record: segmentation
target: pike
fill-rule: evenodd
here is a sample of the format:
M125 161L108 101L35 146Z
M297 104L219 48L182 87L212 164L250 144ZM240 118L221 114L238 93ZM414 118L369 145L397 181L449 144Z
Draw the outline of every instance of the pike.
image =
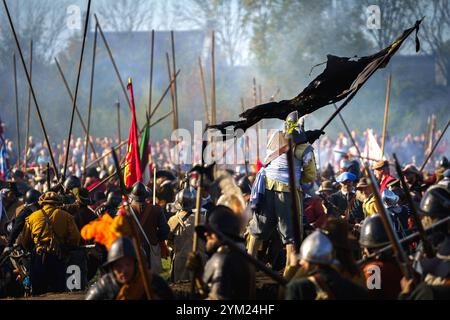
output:
M28 93L27 108L26 127L26 131L25 150L24 161L24 165L25 171L27 167L28 155L28 150L29 130L30 118L31 98L31 92L29 88ZM30 79L32 79L32 60L33 54L32 56L33 48L33 42L34 41L30 40L30 50L29 63L29 67Z
M259 151L260 147L259 138L259 124L260 123L256 124L256 141L257 161L259 161L260 157ZM256 80L254 76L253 79L253 90L254 108L257 104L257 97Z
M47 167L46 177L47 191L49 191L51 187L50 170L50 166L48 162L47 163L46 169Z
M202 148L200 158L200 165L196 165L195 167L190 170L190 172L197 172L199 175L199 180L196 192L196 209L194 217L194 229L200 224L201 198L202 200L201 194L203 186L204 173L209 173L209 175L212 175L211 172L215 164L214 163L207 167L204 167L204 160L203 155L207 145L207 141L202 140ZM193 244L192 250L195 254L198 249L198 236L195 231L193 234ZM192 273L191 280L191 297L194 297L195 293L195 277Z
M386 96L385 105L385 110L383 123L382 142L381 151L382 149L382 157L384 156L385 144L387 128L388 119L389 105L390 92L391 84L391 74L389 74L387 82Z
M174 33L172 29L171 31L171 39L172 59L172 79L175 79L176 62L175 55L175 46ZM177 84L176 79L173 83L174 92L174 96L175 108L174 114L176 121L176 127L178 130L179 124L179 120L178 105L177 88Z
M54 60L57 67L59 73L62 79L67 92L73 104L74 98L73 94L69 86L66 78L62 68L59 62L55 56ZM75 110L78 118L85 134L87 133L87 128L80 113L77 105L76 104ZM96 157L97 157L97 155L94 147L92 143L89 141L91 148L93 151Z
M107 50L109 57L111 61L117 77L121 86L123 93L131 111L131 106L129 98L121 76L119 72L114 58L112 54L112 52L108 43L102 29L97 17L94 13L94 17L96 21L96 25L97 25L100 32L100 35L105 46Z
M299 195L297 191L297 184L295 180L295 176L293 142L291 136L288 139L289 148L287 152L287 157L289 177L289 187L292 197L292 209L291 213L292 215L294 238L294 244L295 252L299 253L300 247L303 237L303 227L301 218L301 214L299 204L301 200L299 199Z
M154 52L154 44L155 32L156 31L152 30L151 35L151 47L150 60L150 64L149 87L149 96L148 109L148 113L151 114L152 104L152 90L153 76L153 72ZM119 140L120 142L120 137Z
M415 204L413 201L408 184L407 184L400 165L396 155L394 152L393 156L395 161L395 167L399 178L403 188L404 189L407 202L410 209L416 226L420 236L420 238L423 244L425 254L429 258L433 258L435 255L431 244L426 237L423 225L421 221Z
M113 178L116 174L115 172L114 172L100 181L97 185L90 190L89 189L89 193L93 193L101 186ZM127 163L123 163L120 167L121 172L125 167Z
M206 123L208 123L210 122L210 118L208 108L207 95L205 83L203 68L201 59L199 56L198 60L200 76L201 84L202 88L203 104L204 102L205 113Z
M148 272L142 252L140 238L136 228L136 225L142 228L133 210L128 201L123 201L125 206L128 220L131 230L133 238L133 243L138 262L138 266L141 273L147 300L152 300L154 297L154 293L151 288L149 280L150 276ZM120 187L121 194L126 197L125 187L124 182L121 175L121 170L119 166L119 162L116 154L113 150L112 156L113 155L114 162L116 169L116 174L118 178ZM147 242L148 240L144 232L143 233Z
M385 231L392 246L394 250L394 254L402 273L406 279L412 279L412 274L408 264L407 256L405 252L400 244L398 236L394 230L392 222L388 213L382 202L380 193L378 185L376 180L374 176L367 163L363 163L361 159L362 158L361 153L354 139L350 133L350 138L360 157L361 163L365 170L366 175L370 181L370 187L375 200L376 207L382 221ZM340 115L340 111L338 108L335 113ZM349 131L348 126L345 124L346 129ZM341 117L341 120L345 123L345 120Z
M449 126L450 122L450 120L448 120L446 125L441 134L435 143L433 147L427 157L424 161L419 170L421 172L423 171L426 165L433 154L438 145L445 134Z
M66 174L69 155L70 147L70 141L72 133L76 103L78 95L79 85L82 66L84 52L87 32L88 28L88 24L90 15L91 0L88 0L88 4L85 22L84 29L82 44L78 68L77 77L74 96L70 123L67 141L65 159L63 171L61 179L63 181L65 178Z
M211 122L214 126L217 122L216 105L216 98L215 77L215 38L214 29L211 33Z
M356 262L359 266L363 264L369 260L378 256L383 253L388 252L392 250L392 244L390 244L374 252L362 259ZM421 239L421 235L419 231L416 232L411 234L405 237L400 240L400 244L404 246L416 242L416 241ZM450 222L450 216L447 217L440 220L428 227L424 229L425 233L428 234L432 233L435 229L440 227Z
M118 141L121 141L121 131L120 124L121 126L120 115L120 103L118 99L117 100L115 104L116 108L117 120L117 129ZM119 149L119 161L121 156L120 147Z
M11 17L6 1L7 0L3 0L3 4L6 12L9 24L17 47L24 71L26 75L28 83L38 115L40 123L44 136L49 152L53 168L54 168L55 174L58 179L59 176L58 171L54 157L48 137L40 110L32 84L30 75L26 67L26 64L23 55Z
M83 174L83 179L84 183L86 179L86 169L88 150L88 144L90 141L90 128L91 116L92 104L93 90L94 80L95 68L96 56L97 36L97 32L98 28L96 24L95 28L93 48L91 68L90 87L89 99L88 106L88 113L87 128L84 149L83 170L84 176ZM93 148L94 152L95 154L95 150Z
M21 151L20 136L19 115L18 95L17 84L17 77L16 58L15 53L13 53L13 65L14 85L15 99L16 119L17 142L17 160L20 167L20 163L21 155L20 157Z

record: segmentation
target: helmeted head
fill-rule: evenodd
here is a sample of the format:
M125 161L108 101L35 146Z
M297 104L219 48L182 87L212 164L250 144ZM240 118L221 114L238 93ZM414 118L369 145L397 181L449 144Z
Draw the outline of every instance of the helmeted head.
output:
M131 239L127 237L120 237L115 240L111 245L108 252L107 261L103 266L109 269L113 272L114 276L119 283L122 284L128 283L134 277L136 266L136 253Z
M294 143L299 144L306 143L307 139L306 135L304 131L304 117L303 117L299 119L297 111L292 111L286 118L284 125L284 132L286 136L291 137Z
M446 169L450 168L450 164L448 159L446 159L448 158L444 156L440 159L439 163L439 167L442 168Z
M331 265L334 259L334 255L333 246L331 241L326 234L322 230L316 229L315 231L305 238L301 245L300 249L299 260L302 261L306 261L309 263L323 265Z
M81 188L81 182L79 178L73 175L72 175L68 177L67 177L63 185L66 192L70 191L75 188Z
M447 188L439 185L436 185L429 188L422 198L420 205L420 209L423 214L432 218L439 219L445 218L450 215L450 193Z
M107 196L106 203L111 206L115 208L119 206L122 200L122 198L120 192L116 191L110 191Z
M382 194L382 199L383 205L387 208L391 208L397 206L399 199L399 198L395 193L388 189L385 189Z
M42 193L34 189L31 189L26 192L24 201L26 206L30 206L37 203Z
M382 221L379 214L375 214L370 216L365 219L361 228L359 242L362 248L374 249L379 248L385 246L389 244L389 240Z
M60 196L55 192L51 191L47 192L46 192L40 196L38 201L39 205L43 206L46 205L57 206L62 204L62 200Z
M133 185L130 195L129 193L129 197L133 202L144 203L147 198L150 197L150 194L147 190L147 189L143 183L138 181Z
M195 209L196 203L196 191L193 187L189 186L188 186L178 192L176 196L175 200L183 211L190 211L194 209Z

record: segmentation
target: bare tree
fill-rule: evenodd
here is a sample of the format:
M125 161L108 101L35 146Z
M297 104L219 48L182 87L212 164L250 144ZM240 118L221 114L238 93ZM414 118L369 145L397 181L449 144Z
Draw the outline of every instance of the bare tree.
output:
M428 53L436 56L436 62L444 78L448 79L449 75L450 59L450 2L447 0L422 0L418 1L412 1L408 3L408 9L411 13L411 19L418 19L426 16L422 24L421 38L425 45L421 46L423 50Z
M228 64L232 66L236 64L242 57L242 52L241 48L245 46L247 40L248 32L246 16L246 11L243 0L192 0L192 5L182 7L177 10L177 16L186 24L206 31L215 30L218 45L222 50L226 57Z
M98 15L102 22L102 27L109 30L118 31L131 31L148 30L152 29L152 23L154 19L154 13L156 9L156 2L152 0L121 0L109 1L108 0L101 2L98 6Z

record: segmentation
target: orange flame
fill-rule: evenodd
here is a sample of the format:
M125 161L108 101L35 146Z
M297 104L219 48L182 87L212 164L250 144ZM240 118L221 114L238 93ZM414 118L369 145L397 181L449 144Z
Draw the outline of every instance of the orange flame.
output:
M92 239L97 243L104 245L108 250L113 242L119 237L121 236L120 233L116 232L113 226L113 218L107 213L98 218L82 228L81 233L82 238L86 240L90 240Z

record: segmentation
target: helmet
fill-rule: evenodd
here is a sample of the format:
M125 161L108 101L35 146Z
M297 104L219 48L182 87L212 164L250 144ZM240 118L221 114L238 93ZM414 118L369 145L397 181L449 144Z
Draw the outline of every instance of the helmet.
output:
M15 169L17 170L14 170L13 174L13 178L18 179L23 179L25 175L24 176L24 172L19 169Z
M299 119L298 116L298 111L294 111L290 113L289 113L285 120L286 122L290 122L297 123Z
M99 174L96 168L94 167L89 167L88 169L87 167L86 173L86 177L97 178L99 178Z
M69 191L75 188L80 188L81 186L81 182L79 178L75 176L71 175L64 181L64 186L65 190Z
M119 192L115 191L112 191L108 193L106 202L112 206L115 207L119 206L122 200L122 198Z
M450 212L450 192L445 188L439 185L436 185L429 188L423 197L420 204L420 209L424 214L433 218L443 218L449 216Z
M301 245L300 250L300 254L299 258L307 261L311 263L319 264L328 265L332 264L333 260L333 246L330 240L322 230L316 230L304 239Z
M110 248L109 249L107 257L107 261L104 265L104 267L108 267L109 266L116 261L124 257L129 257L136 258L136 255L133 244L131 239L127 237L119 237L112 243Z
M371 248L377 248L385 246L389 244L389 240L382 221L380 216L377 214L369 217L365 219L360 231L360 235L359 242L362 247Z
M131 193L129 194L129 198L134 201L139 202L145 202L145 199L150 196L149 191L148 193L147 189L143 183L138 181L133 185Z
M395 193L388 189L385 189L382 194L382 201L385 207L388 208L395 207L397 204L399 200L399 198Z
M61 198L57 193L52 191L47 191L49 192L44 193L40 196L38 201L39 205L49 204L52 205L59 205L62 203L62 199Z
M251 194L252 185L251 184L247 176L242 176L238 181L238 185L241 190L242 194L246 195L247 194Z
M187 187L178 192L176 196L175 201L180 205L183 210L187 210L188 211L194 209L196 204L196 191L195 189L191 187Z
M160 200L164 200L168 203L169 203L173 202L175 197L174 193L174 189L171 181L170 180L166 180L161 183L162 184L158 184L157 183L155 193L156 191L156 197Z
M240 236L241 225L241 221L238 216L231 209L227 207L222 205L217 205L212 211L209 215L206 223L202 225L196 227L196 231L200 237L204 239L204 234L206 231L213 232L216 230L220 232L234 240L239 241L243 239Z
M449 168L449 162L448 160L444 155L441 160L439 162L439 167L445 168Z
M308 141L308 140L305 133L302 129L302 126L304 126L304 121L299 124L298 112L296 111L292 111L286 118L284 126L285 128L284 133L291 137L293 142L296 144L302 144Z
M41 197L41 192L38 191L34 189L31 189L27 191L25 195L25 205L28 206L38 202L40 195Z

